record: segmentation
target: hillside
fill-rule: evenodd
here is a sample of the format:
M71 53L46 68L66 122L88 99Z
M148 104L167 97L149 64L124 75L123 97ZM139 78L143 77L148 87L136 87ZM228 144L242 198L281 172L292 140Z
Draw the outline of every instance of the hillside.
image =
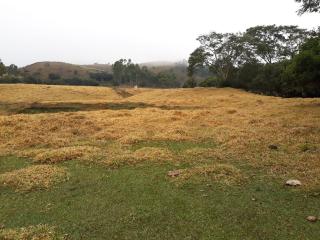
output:
M119 83L123 86L132 86L133 82L138 81L141 86L148 87L157 87L161 88L168 87L177 87L181 86L186 82L187 76L187 69L185 63L175 63L155 62L143 64L139 66L139 64L135 64L134 71L126 65L123 66L121 77L116 80L113 76L112 65L108 64L100 64L96 63L91 65L78 65L60 62L38 62L21 68L17 75L14 75L0 78L0 83L21 83L69 85L110 86L117 86ZM142 70L143 67L147 67L147 70ZM137 75L140 77L137 79Z
M90 77L89 73L92 72L97 72L98 70L94 68L90 68L85 66L76 65L67 63L59 62L38 62L24 67L21 69L23 73L29 76L33 76L40 79L46 80L49 78L49 74L54 74L59 76L64 79L75 78L88 78Z
M80 66L85 68L88 69L95 71L105 71L111 73L112 71L112 65L110 64L102 64L94 63L96 64L84 65L80 65Z

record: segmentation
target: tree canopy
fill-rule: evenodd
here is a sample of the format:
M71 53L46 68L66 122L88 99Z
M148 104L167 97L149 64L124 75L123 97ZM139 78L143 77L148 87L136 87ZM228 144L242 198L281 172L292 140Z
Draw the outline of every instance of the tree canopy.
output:
M295 0L296 2L301 3L301 7L298 11L299 14L301 15L307 12L320 12L320 0Z
M197 85L193 78L194 73L204 68L210 70L211 76L198 85L205 87L222 87L227 86L246 89L252 91L272 95L279 95L289 97L298 96L307 97L320 96L319 69L319 31L309 31L293 26L282 26L271 25L267 26L258 26L250 28L242 33L221 33L213 32L207 35L203 35L198 38L200 45L195 51L190 54L188 70L190 80L186 82L185 87L193 87Z
M0 58L0 76L1 76L6 73L6 68L2 61L1 60Z

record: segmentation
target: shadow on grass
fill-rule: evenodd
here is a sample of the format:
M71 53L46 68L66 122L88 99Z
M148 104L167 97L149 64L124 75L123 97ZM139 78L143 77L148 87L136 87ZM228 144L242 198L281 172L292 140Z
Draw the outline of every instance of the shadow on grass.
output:
M43 103L21 104L12 104L0 103L0 110L6 111L9 115L16 114L31 114L48 113L69 112L86 111L109 110L132 110L138 108L158 108L164 110L179 110L196 109L196 107L188 106L178 106L158 105L150 104L139 102L132 102L110 103L66 103Z

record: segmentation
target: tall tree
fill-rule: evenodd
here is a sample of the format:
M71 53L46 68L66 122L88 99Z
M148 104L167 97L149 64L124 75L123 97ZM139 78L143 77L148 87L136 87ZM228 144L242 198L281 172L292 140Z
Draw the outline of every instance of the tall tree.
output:
M302 3L301 7L298 11L298 14L301 15L307 12L320 12L320 0L295 0L296 2L301 3Z
M286 81L286 91L292 94L305 97L320 97L320 37L316 37L310 39L304 44L302 46L299 53L293 59L290 64L286 69L285 73Z
M119 85L122 84L125 73L125 66L127 62L127 60L125 59L121 59L117 61L112 65L112 69L114 77L115 82Z
M7 69L8 74L15 75L18 73L18 67L16 65L12 64L8 66Z
M266 63L270 64L276 62L293 57L298 50L301 44L310 36L310 32L304 29L301 29L296 26L283 26L269 25L267 26L258 26L247 29L244 37L247 44L246 46L259 62Z
M194 51L191 55L189 59L189 65L188 70L190 77L198 67L207 67L220 78L224 81L228 80L233 69L233 68L242 64L248 56L242 38L242 34L238 34L228 33L223 34L215 32L205 35L200 36L197 40L199 41L201 46Z
M6 68L2 61L1 60L0 58L0 76L1 76L6 73Z

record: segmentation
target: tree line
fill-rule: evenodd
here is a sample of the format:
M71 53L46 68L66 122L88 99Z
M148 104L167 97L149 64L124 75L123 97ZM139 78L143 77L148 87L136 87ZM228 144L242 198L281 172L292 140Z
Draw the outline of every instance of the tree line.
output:
M320 0L295 0L296 2L301 3L301 6L299 10L298 9L298 14L300 15L304 14L308 12L313 13L320 12Z
M169 68L158 71L151 71L148 67L133 63L130 59L120 59L113 64L111 73L104 71L95 71L89 72L89 77L83 78L77 76L66 78L56 73L48 73L47 78L42 78L35 74L29 74L19 70L16 65L5 66L0 59L0 83L16 83L39 84L62 85L76 85L99 86L125 86L134 87L132 86L146 87L169 88L180 87L185 80L185 75L181 80L180 65L176 65ZM183 66L184 70L186 67L184 64ZM186 71L182 71L183 75ZM180 76L176 75L180 74Z
M194 87L198 84L194 78L194 74L198 71L202 71L206 68L212 75L205 80L200 82L198 86L207 87L233 87L270 95L289 97L320 97L320 37L319 30L310 31L293 26L282 26L270 25L252 27L241 33L222 33L212 32L209 34L203 35L198 38L200 45L190 56L188 62L189 62L188 71L190 79L185 83L184 87Z
M162 71L158 73L149 70L149 68L145 66L140 66L139 64L135 64L129 59L121 59L116 61L112 66L114 84L117 85L138 86L145 87L150 87L169 88L180 87L181 84L177 81L177 77L172 70Z

